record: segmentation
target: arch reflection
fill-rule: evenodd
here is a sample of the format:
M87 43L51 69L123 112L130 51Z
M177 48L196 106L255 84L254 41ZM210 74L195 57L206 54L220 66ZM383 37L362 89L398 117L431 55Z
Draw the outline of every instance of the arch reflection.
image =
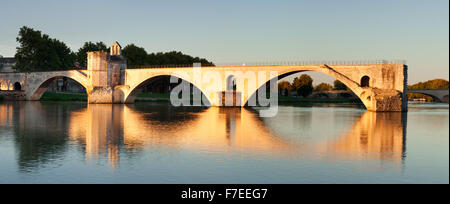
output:
M92 104L87 106L80 104L48 104L28 103L0 103L0 131L11 131L19 168L25 170L36 169L64 158L74 149L84 154L87 163L105 160L114 168L119 166L120 158L138 155L137 153L163 149L168 149L181 152L187 150L204 154L216 154L227 155L232 154L255 155L275 159L281 158L294 159L309 157L313 159L326 155L327 159L343 159L387 161L398 163L404 158L406 147L406 115L399 113L382 113L366 112L361 114L352 124L341 133L332 133L331 137L321 137L313 135L309 138L295 137L295 131L313 131L305 126L317 127L317 118L312 120L317 113L307 112L297 119L284 115L280 116L279 124L275 126L260 118L251 110L240 108L174 108L167 104L157 105L110 105ZM292 122L293 131L282 132L274 130L288 126L282 119ZM341 118L334 119L330 114L321 112L321 117L328 117L331 122ZM299 140L294 142L292 138Z
M326 153L329 158L346 158L359 159L364 158L385 161L401 161L405 151L406 124L405 115L397 113L382 113L366 112L361 115L347 132L332 140L320 141L310 141L300 144L292 142L269 130L265 123L252 111L241 108L209 108L198 112L174 110L157 108L153 110L145 109L141 111L135 106L89 105L87 109L72 115L71 124L71 136L73 140L84 141L86 145L86 156L88 160L104 155L108 158L112 166L117 167L120 151L141 151L147 148L157 148L162 146L173 149L186 149L214 153L225 153L231 151L275 157L297 157L301 155L310 155L311 151L322 154ZM157 118L166 118L161 121Z
M146 109L144 113L134 106L89 105L86 109L72 114L69 134L72 140L85 144L86 156L87 160L97 159L103 155L108 158L111 166L117 167L120 156L120 151L142 151L145 147L149 148L162 146L174 149L188 149L215 152L223 152L233 150L250 153L265 153L269 149L279 153L295 147L275 137L265 128L264 124L255 113L245 109L237 108L211 108L197 112L177 110L155 108L153 111ZM165 116L165 120L156 119Z
M342 157L350 159L368 159L384 161L391 161L400 162L404 159L406 150L406 113L382 112L364 112L361 116L353 125L351 129L347 132L335 139L321 144L319 148L320 150L325 152L332 157Z

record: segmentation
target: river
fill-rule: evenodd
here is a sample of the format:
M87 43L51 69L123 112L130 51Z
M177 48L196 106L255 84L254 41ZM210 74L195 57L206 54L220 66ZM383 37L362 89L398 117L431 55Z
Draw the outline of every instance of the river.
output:
M210 108L190 107L178 108L162 103L145 103L130 105L88 105L83 103L43 102L0 102L0 183L218 183L449 183L449 104L410 104L408 113L379 113L367 112L360 107L336 105L304 107L280 106L277 116L272 118L260 118L257 112L251 109L231 108Z

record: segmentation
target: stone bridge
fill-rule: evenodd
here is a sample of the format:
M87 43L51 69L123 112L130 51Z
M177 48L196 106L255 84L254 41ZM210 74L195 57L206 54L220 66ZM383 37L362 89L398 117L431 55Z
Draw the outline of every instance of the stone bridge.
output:
M408 93L418 93L430 96L440 102L447 103L449 103L449 89L424 89L422 90L408 90Z
M25 100L39 100L42 95L52 82L59 78L64 77L70 78L78 82L86 88L89 103L132 103L145 86L161 77L174 76L190 83L201 91L211 106L223 106L227 104L224 96L233 91L235 106L249 105L249 99L254 96L258 89L264 86L272 79L281 78L297 73L307 71L314 71L323 73L333 77L342 82L360 98L369 111L407 111L407 99L406 95L407 79L407 66L403 64L389 64L385 63L377 64L354 65L338 64L334 65L320 64L248 66L222 66L195 68L191 67L155 68L127 69L126 60L120 53L120 46L116 42L111 48L110 53L104 52L88 52L88 70L21 73L0 73L0 90L21 91L24 95Z

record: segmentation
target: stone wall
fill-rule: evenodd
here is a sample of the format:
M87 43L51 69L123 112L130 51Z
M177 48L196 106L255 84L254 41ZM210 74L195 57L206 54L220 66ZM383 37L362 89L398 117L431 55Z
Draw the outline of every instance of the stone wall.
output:
M88 52L88 70L44 72L0 74L0 87L4 90L13 90L15 82L20 83L28 100L39 100L52 81L61 77L67 77L75 80L87 88L89 103L133 103L136 96L151 79L164 76L175 76L189 82L194 86L200 89L212 106L221 106L223 102L223 97L227 90L227 79L231 76L237 76L236 92L240 94L235 104L245 105L249 99L260 87L265 85L269 80L278 76L281 77L305 71L314 71L324 73L341 81L363 101L368 110L375 111L406 111L406 77L407 67L403 65L335 65L331 66L323 65L296 65L262 66L214 67L195 69L191 67L175 68L141 69L126 69L126 60L121 56L111 56L105 52ZM369 87L361 87L361 81L362 77L369 77ZM203 79L215 79L219 79L217 83L209 81ZM258 79L251 79L251 74L256 75ZM261 81L259 77L265 77Z
M25 92L23 91L0 91L0 96L3 97L4 100L11 101L22 101L26 100Z
M88 97L88 103L97 104L112 104L113 102L113 89L110 87L94 87Z

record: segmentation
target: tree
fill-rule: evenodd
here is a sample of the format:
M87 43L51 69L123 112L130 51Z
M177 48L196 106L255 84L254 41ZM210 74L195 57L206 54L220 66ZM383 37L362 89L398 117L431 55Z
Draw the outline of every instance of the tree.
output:
M348 87L343 83L338 80L335 80L334 83L334 90L348 90Z
M174 65L178 65L191 66L195 63L201 63L202 66L214 66L214 64L205 59L197 57L193 57L188 55L186 55L181 52L174 51L165 53L161 52L148 54L147 53L144 48L136 46L135 44L131 44L126 46L126 47L122 49L122 55L126 57L129 66L134 66L151 65L155 66Z
M128 45L122 49L122 55L126 57L127 59L127 63L129 66L148 65L149 65L147 58L148 58L148 55L144 48L136 46L135 44L130 44Z
M420 82L416 84L408 86L408 89L448 89L449 87L449 81L442 79L433 79L435 80L431 80L424 82Z
M147 59L148 65L191 65L195 63L201 63L202 66L214 66L214 63L210 62L207 60L203 58L195 57L195 58L191 56L183 54L182 52L173 51L171 52L163 53L161 52L149 54Z
M309 85L302 85L297 91L298 94L306 98L308 96L313 92L313 86Z
M108 51L108 49L104 42L95 42L97 43L89 42L85 42L83 46L80 48L76 54L77 58L77 61L81 67L86 67L87 61L87 52L100 51Z
M285 95L283 96L287 96L289 91L290 91L294 88L292 86L289 82L285 81L281 81L283 82L279 82L278 85L279 93Z
M314 87L314 90L317 91L329 91L333 89L333 86L327 83L322 83Z
M16 63L14 69L21 71L37 71L60 70L70 69L74 67L75 55L66 44L58 40L50 38L49 36L31 28L24 26L19 31L18 37L16 39L20 44L15 55Z
M301 76L294 79L294 85L293 85L299 95L306 97L310 95L312 93L313 89L313 80L309 75L305 74L301 75Z

